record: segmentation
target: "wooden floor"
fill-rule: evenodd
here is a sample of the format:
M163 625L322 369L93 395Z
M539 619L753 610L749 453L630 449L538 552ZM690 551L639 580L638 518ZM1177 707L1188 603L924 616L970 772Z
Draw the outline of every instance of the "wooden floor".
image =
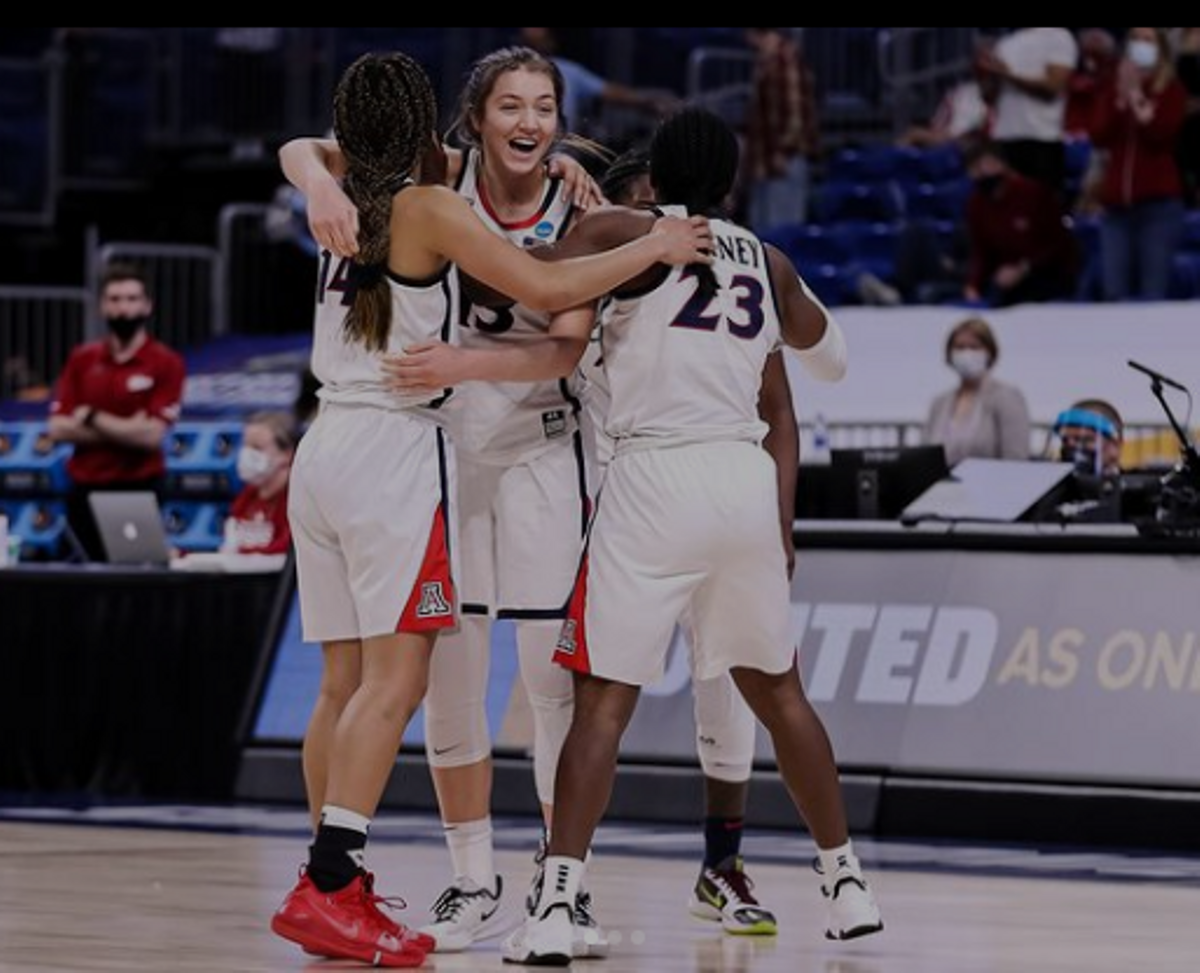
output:
M1200 864L1157 878L1154 862L1108 859L1095 878L1063 877L1073 870L1056 861L1009 869L985 849L890 849L883 843L863 847L887 926L882 934L849 944L828 943L821 937L822 907L814 876L802 863L812 851L802 838L760 839L760 847L791 848L795 862L752 865L760 898L780 916L782 930L776 939L752 940L723 936L713 925L689 918L683 904L697 868L693 856L671 854L672 838L650 833L636 855L601 849L589 875L600 918L615 940L611 958L574 964L585 973L950 973L1085 971L1196 973L1200 966ZM291 818L296 834L274 834L269 826L248 834L0 820L0 971L334 971L362 966L311 960L267 930L269 916L293 881L303 848L302 817ZM401 918L418 925L446 878L446 854L436 839L436 823L426 822L422 840L373 841L370 858L382 892L406 895L413 906ZM425 969L463 971L502 970L495 938L457 956L433 956ZM507 899L511 925L530 874L530 854L513 849L498 852L498 865L510 883Z

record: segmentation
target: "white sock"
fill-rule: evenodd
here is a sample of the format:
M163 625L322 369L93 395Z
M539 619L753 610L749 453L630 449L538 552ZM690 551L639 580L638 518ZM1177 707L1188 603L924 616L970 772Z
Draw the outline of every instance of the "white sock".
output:
M456 879L466 879L489 891L495 891L496 877L494 859L492 819L488 816L472 821L444 824L444 831Z
M544 880L538 905L535 911L537 915L543 914L548 907L558 904L565 904L573 909L578 894L584 866L583 861L565 856L552 855L546 858Z
M587 888L587 874L588 870L591 866L593 859L593 854L590 847L586 854L583 864L583 869L580 876L579 887L580 892L586 892Z
M848 867L858 870L858 863L854 854L851 841L847 840L846 844L830 849L817 849L823 875L832 877L840 867Z
M327 804L322 807L320 819L322 824L364 834L368 832L370 822L369 818L351 810L337 806Z

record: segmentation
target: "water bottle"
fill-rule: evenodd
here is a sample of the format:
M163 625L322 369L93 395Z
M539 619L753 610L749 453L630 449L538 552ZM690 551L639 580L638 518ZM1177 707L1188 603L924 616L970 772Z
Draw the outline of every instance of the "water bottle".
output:
M823 414L817 413L814 419L810 454L807 458L807 462L812 465L828 465L831 460L829 429Z

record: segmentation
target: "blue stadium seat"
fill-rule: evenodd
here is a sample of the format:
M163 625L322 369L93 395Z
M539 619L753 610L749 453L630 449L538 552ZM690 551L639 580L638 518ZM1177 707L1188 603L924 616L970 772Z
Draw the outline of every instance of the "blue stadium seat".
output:
M953 221L960 222L964 219L967 201L972 187L969 180L958 180L941 184L925 183L921 184L905 199L905 208L909 218L943 221Z
M46 422L41 421L0 422L0 495L52 495L65 493L69 486L66 470L66 462L73 448L66 444L55 444L48 438Z
M761 236L763 240L776 246L797 265L840 264L848 255L841 242L830 230L834 229L814 224L797 223L772 228Z
M163 518L169 542L174 548L184 552L199 552L216 551L221 545L228 503L170 500L163 503Z
M878 184L831 181L821 186L817 194L815 210L818 223L828 224L857 220L871 222L890 222L901 216L903 211L903 201L897 186L891 182Z
M830 307L857 302L855 282L851 274L840 265L830 264L808 265L797 265L798 271L807 285L822 302Z
M966 178L961 150L957 143L948 143L944 145L919 150L916 162L916 169L921 180L937 184L952 181L956 181Z
M65 503L60 500L44 499L19 499L11 498L0 499L0 512L7 516L9 523L9 535L21 537L20 559L34 561L54 560L61 556L64 537L65 517Z
M215 498L226 498L236 493L242 486L236 472L236 460L241 441L242 427L240 423L218 422L182 422L175 425L169 434L166 446L167 462L166 491L168 495Z
M914 171L919 154L916 149L885 144L868 146L862 150L860 163L861 179L870 182L884 182L895 179L901 179Z
M1200 253L1179 252L1173 257L1172 272L1168 290L1168 299L1175 300L1189 300L1200 297Z
M853 264L857 270L865 270L884 280L893 280L895 275L897 226L890 223L872 223L850 222L835 225L829 228L831 236L839 242L841 250L847 255L844 263Z
M1100 219L1095 216L1075 216L1072 222L1072 231L1079 245L1081 267L1076 290L1076 299L1083 301L1094 301L1102 299L1102 267L1100 253Z
M853 183L863 181L865 172L864 151L851 147L842 149L835 153L827 167L828 177L831 182Z
M1200 252L1200 210L1193 210L1185 212L1179 247L1182 252Z

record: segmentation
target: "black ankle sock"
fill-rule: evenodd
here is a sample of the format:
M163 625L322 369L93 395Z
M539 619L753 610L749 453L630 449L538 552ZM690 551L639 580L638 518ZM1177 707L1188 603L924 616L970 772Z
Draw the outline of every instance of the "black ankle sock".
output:
M321 824L310 850L307 875L321 892L331 892L339 890L350 884L356 877L363 873L362 854L368 836L363 832Z
M730 858L739 855L743 830L743 818L706 817L705 822L705 848L704 863L705 867L716 868Z

